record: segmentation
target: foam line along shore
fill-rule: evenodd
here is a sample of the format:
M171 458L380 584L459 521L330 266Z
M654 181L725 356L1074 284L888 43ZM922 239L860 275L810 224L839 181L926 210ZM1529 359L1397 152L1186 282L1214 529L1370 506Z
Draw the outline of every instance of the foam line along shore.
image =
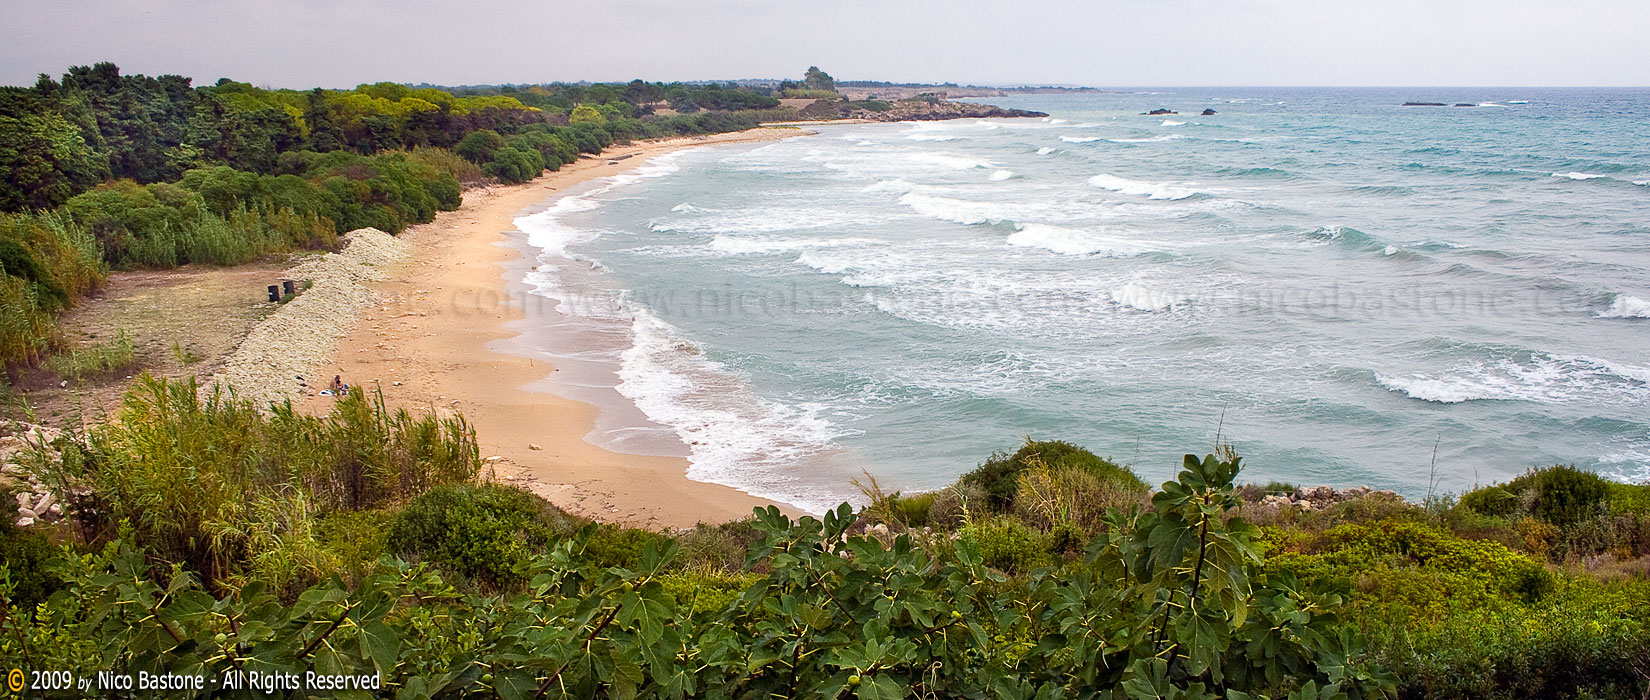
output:
M526 269L533 266L512 243L518 216L562 201L564 192L599 179L627 176L665 153L707 145L772 140L809 133L798 129L759 129L709 137L663 140L614 149L521 185L470 190L460 210L443 213L430 223L409 229L400 236L413 247L408 259L376 286L382 302L368 308L340 341L335 355L322 371L353 384L382 390L387 403L415 411L460 412L475 428L490 471L503 481L521 484L567 510L610 522L657 527L680 527L739 518L769 502L728 487L688 480L686 459L678 454L632 454L603 448L586 441L602 415L596 406L531 388L558 370L514 341L529 289L520 282ZM313 413L329 409L331 397L305 396L300 405Z

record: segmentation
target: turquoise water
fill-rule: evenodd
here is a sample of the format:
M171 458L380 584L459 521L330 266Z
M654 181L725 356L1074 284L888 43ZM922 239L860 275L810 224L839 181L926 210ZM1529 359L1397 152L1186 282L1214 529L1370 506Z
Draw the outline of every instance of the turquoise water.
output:
M596 441L654 451L687 444L691 476L816 509L855 493L847 480L864 469L892 488L937 488L1026 435L1072 440L1123 462L1153 481L1169 478L1184 452L1208 452L1219 434L1247 458L1249 479L1392 488L1411 496L1502 479L1536 465L1571 463L1621 479L1650 478L1650 90L1430 89L1409 90L1179 89L1150 93L999 98L992 103L1049 112L1051 118L825 126L816 135L767 144L699 148L666 156L620 178L594 184L517 223L543 253L529 281L568 314L567 328L602 340L571 353L649 419L603 427ZM1406 100L1474 103L1474 108L1399 107ZM1180 115L1139 116L1161 106Z

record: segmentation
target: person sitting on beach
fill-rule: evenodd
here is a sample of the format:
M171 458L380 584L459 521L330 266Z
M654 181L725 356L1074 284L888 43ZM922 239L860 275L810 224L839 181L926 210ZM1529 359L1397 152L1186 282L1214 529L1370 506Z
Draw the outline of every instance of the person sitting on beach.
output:
M329 386L329 390L335 395L341 395L348 388L346 384L342 383L341 379L341 375L335 375Z

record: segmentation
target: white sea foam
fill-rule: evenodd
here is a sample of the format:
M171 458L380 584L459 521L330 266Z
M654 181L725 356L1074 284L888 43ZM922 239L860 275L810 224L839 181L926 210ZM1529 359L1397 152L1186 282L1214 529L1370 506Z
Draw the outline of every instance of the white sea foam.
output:
M1180 134L1167 134L1158 136L1141 138L1137 138L1105 139L1113 143L1149 143L1170 141L1185 138Z
M811 251L805 251L796 258L796 263L800 264L825 274L840 275L849 271L853 266L846 260L838 258L833 258L817 254Z
M1579 172L1569 172L1565 173L1553 172L1552 177L1566 178L1572 180L1582 181L1596 179L1608 179L1610 176L1603 174L1599 174Z
M963 140L967 140L968 137L961 135L951 134L919 132L905 136L909 140L931 142L941 142Z
M993 172L989 177L990 181L1001 181L1013 178L1015 174L1012 170L1000 169Z
M517 229L527 234L529 244L550 255L567 258L571 257L567 250L568 246L591 239L596 235L592 230L571 226L562 221L562 217L575 213L594 209L601 204L590 196L594 193L584 195L563 197L541 212L516 218L513 223Z
M783 501L816 512L832 505L828 502L816 502L822 495L802 483L795 465L833 450L833 440L851 433L838 428L823 416L823 405L793 405L757 397L744 379L726 365L706 357L699 346L685 340L675 328L645 308L635 308L632 325L633 345L622 352L617 391L633 402L651 420L671 428L690 450L688 476L693 479L730 485L758 496Z
M1183 121L1165 120L1160 125L1168 127L1185 125L1187 122Z
M1401 376L1376 373L1376 380L1383 387L1419 400L1440 403L1458 403L1477 400L1511 400L1550 404L1562 404L1583 401L1595 403L1618 401L1642 402L1650 397L1650 368L1616 363L1586 356L1533 353L1522 357L1506 358L1492 362L1466 362L1444 373Z
M700 149L693 148L677 151L657 157L630 171L599 180L597 186L581 194L561 197L543 211L531 215L515 218L514 223L517 229L527 234L529 244L540 249L547 254L562 257L571 257L566 247L593 238L596 232L567 225L560 218L573 213L594 209L601 204L596 198L619 187L672 174L680 170L674 161L683 155Z
M1389 245L1384 248L1383 253L1386 256L1391 256L1397 254L1401 250L1394 245Z
M924 216L966 225L975 225L1006 218L998 204L942 197L914 192L909 192L901 196L899 201Z
M1068 136L1061 136L1060 140L1067 143L1086 143L1105 140L1103 137L1090 137Z
M1650 180L1635 180L1632 184L1639 186L1650 186Z
M1098 255L1106 257L1123 257L1152 252L1158 248L1143 243L1119 237L1094 232L1044 224L1030 223L1021 226L1018 230L1007 237L1006 242L1015 246L1041 248L1062 255Z
M1059 149L1052 147L1042 147L1037 149L1036 154L1039 155L1047 155L1053 153Z
M1600 318L1621 318L1625 319L1638 318L1650 318L1650 301L1637 297L1618 293L1608 309L1596 315Z
M1435 379L1417 376L1407 378L1395 377L1377 373L1376 377L1379 384L1391 391L1403 393L1412 398L1437 403L1459 403L1471 400L1496 397L1482 391L1482 386L1466 380L1452 379Z
M878 245L880 241L864 238L820 239L797 239L793 238L775 239L716 235L708 245L712 249L723 254L736 255L778 253L813 248L827 248L849 246Z
M741 234L782 232L824 228L857 221L859 216L851 211L817 209L806 211L787 206L757 206L724 210L702 215L672 217L650 220L647 227L654 232L677 232L714 234L737 233Z
M678 204L671 208L670 212L679 213L703 213L711 211L685 202Z
M1135 283L1129 283L1118 289L1114 290L1110 293L1111 300L1120 305L1144 311L1157 311L1172 310L1185 302L1184 298L1165 292L1152 290Z
M867 193L889 192L890 193L905 193L914 190L917 186L913 183L901 178L882 180L865 187L860 191Z
M939 165L959 170L964 170L976 168L993 168L993 164L987 161L947 154L931 153L922 153L914 156L912 160Z
M1151 183L1133 180L1106 174L1099 174L1088 179L1089 185L1129 195L1144 195L1150 199L1171 200L1185 199L1199 193L1194 190L1163 183Z

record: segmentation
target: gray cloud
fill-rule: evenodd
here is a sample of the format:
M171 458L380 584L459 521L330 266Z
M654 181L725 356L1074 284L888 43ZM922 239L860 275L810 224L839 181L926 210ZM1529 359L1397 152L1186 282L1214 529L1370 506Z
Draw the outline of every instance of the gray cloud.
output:
M966 0L844 0L826 3L725 0L613 0L577 3L516 0L464 4L421 0L296 0L292 2L89 0L39 3L8 0L0 5L0 83L27 84L40 71L56 75L69 65L111 60L129 72L186 74L205 84L224 76L277 87L345 87L377 80L474 83L649 79L654 80L795 76L814 63L845 79L1101 85L1650 85L1650 62L1643 59L1643 38L1650 29L1650 3L1612 0L1112 0L1089 2Z

